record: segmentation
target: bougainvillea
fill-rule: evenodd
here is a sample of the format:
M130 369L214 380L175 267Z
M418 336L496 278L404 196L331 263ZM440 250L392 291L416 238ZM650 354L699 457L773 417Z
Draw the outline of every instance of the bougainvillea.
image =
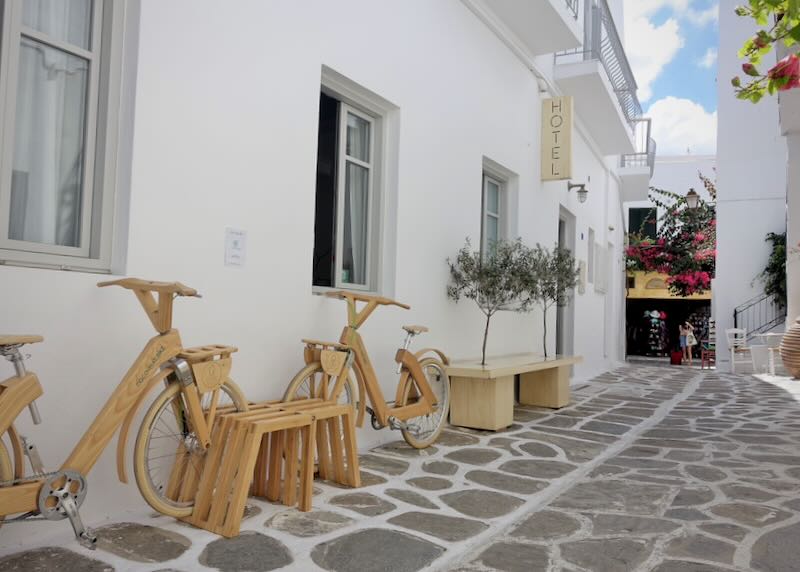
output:
M759 68L763 58L771 52L774 46L782 45L790 49L800 42L800 0L749 0L748 5L735 7L736 15L753 19L759 28L756 34L748 39L738 53L739 57L747 60L742 66L746 82L738 75L731 80L738 98L758 102L766 93L773 94L777 91L783 91L800 87L800 59L796 53L788 53L764 73Z
M716 215L713 203L716 198L715 183L700 173L700 178L711 199L711 203L699 198L696 208L690 208L685 196L662 189L651 188L650 198L659 214L656 239L644 237L635 229L631 229L628 246L625 252L627 270L642 270L668 274L667 282L670 292L681 297L704 292L710 288L715 269L716 253Z

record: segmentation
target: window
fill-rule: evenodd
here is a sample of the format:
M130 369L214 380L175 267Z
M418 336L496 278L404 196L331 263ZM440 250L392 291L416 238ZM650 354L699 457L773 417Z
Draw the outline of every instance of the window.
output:
M497 178L484 173L483 180L481 234L481 251L485 253L490 252L497 241L505 238L504 204L505 202L504 183Z
M595 233L593 229L589 227L588 234L588 242L587 265L587 280L589 283L593 283L595 279Z
M325 93L321 93L320 102L313 272L313 285L320 286L370 290L374 288L372 261L376 219L375 175L375 118Z
M103 0L0 0L1 34L0 39L0 125L3 136L0 159L0 259L7 262L95 270L108 270L110 265L115 176L114 172L116 141L110 133L110 118L118 113L119 85L124 6Z
M657 238L657 217L655 208L647 207L642 208L629 208L629 232L635 234L640 234L644 237L648 237L654 240Z

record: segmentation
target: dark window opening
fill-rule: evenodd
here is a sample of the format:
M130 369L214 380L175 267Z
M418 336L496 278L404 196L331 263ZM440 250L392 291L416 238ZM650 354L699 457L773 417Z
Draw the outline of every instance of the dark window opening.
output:
M635 234L639 234L643 237L646 237L655 240L657 236L657 212L655 208L647 207L642 208L629 208L629 232Z
M316 188L313 265L313 286L333 287L335 267L336 207L337 151L339 101L321 92L320 99L317 175Z

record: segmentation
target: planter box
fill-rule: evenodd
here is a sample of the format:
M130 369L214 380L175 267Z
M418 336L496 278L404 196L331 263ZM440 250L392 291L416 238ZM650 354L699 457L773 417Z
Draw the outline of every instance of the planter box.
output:
M451 363L447 368L451 384L450 424L480 429L497 430L507 427L513 423L514 396L514 376L520 374L520 404L559 408L569 404L569 374L571 366L582 361L581 356L558 356L547 358L532 353L501 356L489 358L486 365L480 365L480 359L462 360Z

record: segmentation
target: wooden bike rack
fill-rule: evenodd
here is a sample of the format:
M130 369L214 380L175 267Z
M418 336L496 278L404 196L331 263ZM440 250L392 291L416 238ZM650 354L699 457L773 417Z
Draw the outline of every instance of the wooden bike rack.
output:
M320 476L354 488L361 486L355 438L353 406L332 404L318 399L309 399L289 403L271 402L252 404L247 412L233 413L221 412L214 429L211 443L196 490L193 514L183 520L193 525L227 537L238 535L248 493L290 506L298 504L301 511L310 511L312 503L315 451L319 460Z

